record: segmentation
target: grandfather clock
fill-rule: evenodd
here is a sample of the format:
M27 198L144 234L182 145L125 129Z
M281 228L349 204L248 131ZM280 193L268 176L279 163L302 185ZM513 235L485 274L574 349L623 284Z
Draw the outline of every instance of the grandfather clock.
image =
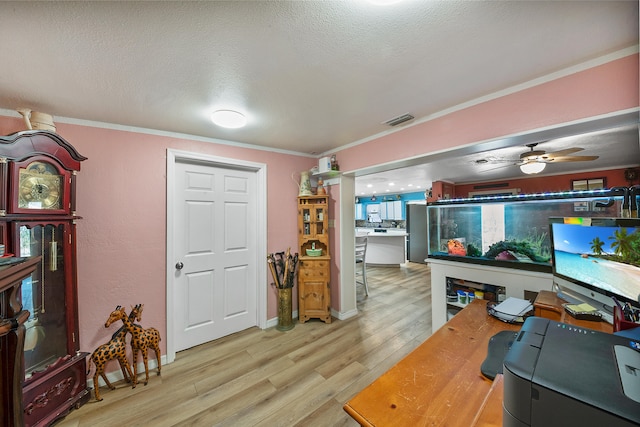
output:
M34 272L21 282L19 300L22 309L29 312L22 346L24 366L21 402L13 402L21 406L24 426L46 426L88 401L90 396L86 383L86 353L79 352L76 249L76 224L77 220L75 192L76 175L84 158L58 134L47 131L24 131L0 138L0 243L5 243L5 256L26 257L39 257L39 262Z

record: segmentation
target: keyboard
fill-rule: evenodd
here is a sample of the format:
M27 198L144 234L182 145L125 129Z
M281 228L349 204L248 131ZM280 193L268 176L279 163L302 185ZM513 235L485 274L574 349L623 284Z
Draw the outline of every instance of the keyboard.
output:
M608 323L613 325L614 321L614 316L611 314L603 310L599 310L600 315L601 313L602 320Z

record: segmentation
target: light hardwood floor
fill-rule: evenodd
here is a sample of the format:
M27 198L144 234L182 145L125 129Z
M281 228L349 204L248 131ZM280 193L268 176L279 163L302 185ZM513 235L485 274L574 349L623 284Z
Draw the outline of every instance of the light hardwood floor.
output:
M102 402L91 401L58 423L57 427L117 426L357 426L355 422L342 409L343 404L390 368L431 335L431 296L429 267L422 264L408 263L400 268L369 267L368 272L370 295L366 298L362 286L358 287L358 316L342 321L335 319L329 324L313 319L304 324L296 323L295 328L284 333L273 328L265 330L254 328L178 353L175 362L163 367L160 378L152 370L148 386L140 384L134 389L122 382L116 384L116 391L101 387Z

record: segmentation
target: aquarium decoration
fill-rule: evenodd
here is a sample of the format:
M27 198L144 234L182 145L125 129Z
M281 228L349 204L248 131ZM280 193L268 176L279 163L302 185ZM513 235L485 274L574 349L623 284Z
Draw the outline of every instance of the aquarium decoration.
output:
M546 259L537 255L527 241L500 241L490 246L488 251L484 255L485 258L502 260L507 260L518 261L519 259L516 254L524 255L532 261L537 262L549 262L548 258Z

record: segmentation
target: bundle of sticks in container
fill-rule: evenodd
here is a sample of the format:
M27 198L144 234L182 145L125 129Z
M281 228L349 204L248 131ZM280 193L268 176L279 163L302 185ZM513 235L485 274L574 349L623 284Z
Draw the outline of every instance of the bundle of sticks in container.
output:
M281 252L268 254L267 257L268 264L275 282L274 284L279 289L293 288L294 284L294 280L296 268L298 261L298 253L292 255L289 247L286 252Z

